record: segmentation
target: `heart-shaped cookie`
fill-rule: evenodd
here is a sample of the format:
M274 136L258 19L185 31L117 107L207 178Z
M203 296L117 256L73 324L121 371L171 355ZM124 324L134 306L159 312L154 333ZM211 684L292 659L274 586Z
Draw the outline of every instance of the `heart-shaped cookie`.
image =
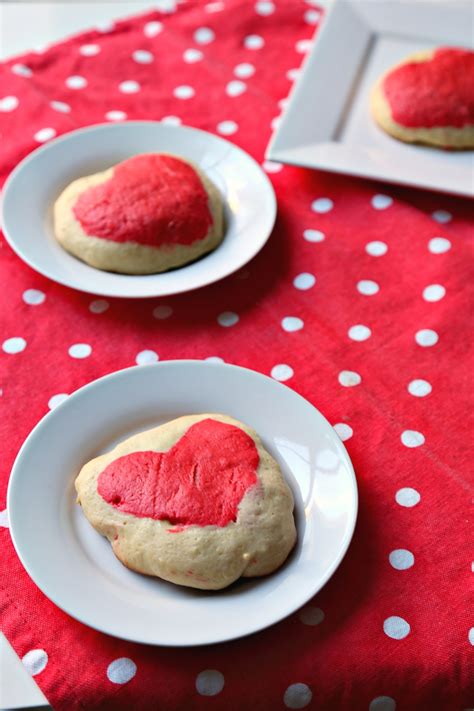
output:
M176 157L164 154L146 154L133 157L112 168L112 174L105 181L87 188L80 193L72 209L84 232L88 235L120 243L132 242L153 247L164 245L188 245L205 238L213 222L208 202L209 197L198 174L190 164Z
M474 52L459 48L440 48L433 51L419 52L393 68L380 80L372 95L372 111L376 120L387 132L404 141L426 143L445 147L464 148L472 147L474 140Z
M265 449L257 433L246 425L225 415L215 413L184 416L126 439L109 452L91 460L83 466L75 481L79 502L86 517L97 531L108 538L115 556L130 569L183 585L205 589L221 589L240 577L259 576L269 574L283 563L296 540L293 496L276 461Z
M121 511L136 516L168 521L173 524L206 526L210 525L225 526L236 519L239 504L247 490L257 483L256 471L259 464L259 455L253 440L240 428L209 418L193 424L168 452L140 451L120 457L108 465L100 474L98 480L98 491L104 500Z
M391 108L393 118L397 123L411 128L453 127L461 128L466 125L474 124L474 52L467 50L442 48L435 51L427 61L407 61L388 73L383 82L383 90Z

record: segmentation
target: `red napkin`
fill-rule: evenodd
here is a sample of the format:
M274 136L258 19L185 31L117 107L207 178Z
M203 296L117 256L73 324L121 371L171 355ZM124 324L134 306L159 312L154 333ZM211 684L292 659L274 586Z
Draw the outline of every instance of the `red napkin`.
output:
M472 431L472 352L468 325L472 269L472 215L466 202L452 198L264 162L264 151L319 18L318 8L298 0L258 2L166 3L169 10L118 22L107 31L92 30L46 50L11 60L0 67L1 182L18 162L43 141L81 126L111 120L167 118L226 136L261 162L274 184L280 208L276 227L266 247L244 270L212 287L164 300L132 301L93 298L48 281L25 266L2 239L0 246L0 279L2 298L0 511L4 509L8 476L19 447L37 421L66 394L102 375L133 364L142 351L153 351L162 359L219 357L284 381L321 409L344 440L357 470L361 509L353 544L335 576L305 609L266 631L240 641L197 649L159 649L123 642L91 630L59 611L31 582L13 551L5 513L0 513L2 628L55 709L258 709L301 708L381 711L464 708L474 705L472 662L474 635L472 608L472 474L469 442ZM221 326L218 316L231 311L240 317L233 326ZM308 120L318 120L316 108L308 106ZM65 571L73 585L75 571Z

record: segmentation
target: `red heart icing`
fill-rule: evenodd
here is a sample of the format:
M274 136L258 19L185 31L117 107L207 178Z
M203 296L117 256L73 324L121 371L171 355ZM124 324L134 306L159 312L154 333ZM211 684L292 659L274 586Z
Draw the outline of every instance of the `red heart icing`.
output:
M73 207L74 214L86 234L121 243L130 241L153 247L165 245L188 245L206 237L213 220L209 207L209 198L198 174L190 165L172 156L151 154L135 156L115 166L112 177L103 183L87 189L80 194Z
M162 453L150 451L135 452L116 459L101 472L98 478L98 492L106 502L119 510L136 516L168 521L173 524L205 526L209 525L224 526L237 519L238 507L246 491L257 483L256 471L259 464L259 455L253 439L240 428L208 418L191 426L169 451Z
M383 89L390 106L393 120L404 126L412 128L454 127L461 128L474 122L474 52L462 49L442 48L437 50L429 61L405 63L392 71L383 80Z

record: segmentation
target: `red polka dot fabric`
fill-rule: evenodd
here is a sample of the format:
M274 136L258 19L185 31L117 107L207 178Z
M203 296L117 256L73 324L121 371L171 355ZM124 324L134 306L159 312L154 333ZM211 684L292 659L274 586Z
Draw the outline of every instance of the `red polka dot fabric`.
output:
M0 512L2 629L56 710L90 709L319 709L357 711L418 711L422 709L464 709L474 705L472 659L474 645L472 518L472 350L468 327L472 268L472 213L467 203L454 198L265 162L263 155L321 14L313 3L296 0L159 3L162 10L94 30L47 49L11 60L0 66L0 181L36 146L75 128L101 122L148 119L187 124L228 137L260 162L274 184L279 206L276 228L262 252L239 273L210 287L164 300L125 301L90 297L48 281L25 266L2 239L0 246L0 280L2 296ZM212 358L256 369L298 391L325 414L347 446L357 472L361 508L354 539L342 564L325 588L302 610L268 630L240 641L195 649L151 648L107 637L67 617L39 591L24 572L11 544L5 507L8 476L20 446L37 421L79 387L100 376L131 365L181 358ZM320 107L307 105L308 120L317 121ZM73 586L75 571L64 571Z

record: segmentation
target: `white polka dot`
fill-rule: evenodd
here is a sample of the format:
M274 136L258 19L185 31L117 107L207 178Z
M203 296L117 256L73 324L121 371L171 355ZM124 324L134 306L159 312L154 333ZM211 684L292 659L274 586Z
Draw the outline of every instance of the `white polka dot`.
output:
M16 109L19 105L19 101L17 97L13 96L6 96L0 100L0 112L10 112Z
M325 240L325 234L319 230L309 229L305 229L303 235L305 240L314 243L321 242Z
M7 528L9 528L9 520L8 513L7 509L0 511L0 527Z
M227 84L226 89L226 94L231 97L235 97L240 95L245 92L247 87L245 83L239 80L232 80Z
M48 402L48 406L50 410L52 410L58 406L67 399L69 395L66 393L60 393L51 397Z
M126 120L128 115L124 112L119 110L110 110L112 111L108 111L105 115L105 118L110 121L119 121Z
M371 203L373 208L379 210L383 210L391 206L393 202L392 198L386 195L382 194L377 194L372 197Z
M418 491L410 487L405 487L397 491L395 497L396 502L401 506L410 508L418 504L421 498L421 497Z
M235 76L242 79L252 77L255 72L255 68L252 64L248 63L242 63L235 66L234 71Z
M168 125L180 125L182 122L180 118L176 116L166 116L161 119L161 123Z
M224 327L229 327L233 326L238 323L239 319L239 315L233 312L227 311L222 313L218 316L217 320L220 325Z
M22 662L27 671L31 676L35 676L39 674L46 668L48 661L48 656L44 649L33 649L25 654L22 658Z
M289 70L288 70L286 74L286 77L291 81L295 81L299 76L301 70L298 68L293 68Z
M220 122L217 126L217 130L220 134L225 135L232 135L238 130L238 126L236 122L228 120Z
M432 389L431 385L428 381L421 379L415 379L409 383L408 388L408 392L412 395L416 397L424 397L431 393Z
M84 77L76 75L72 75L66 79L65 83L68 88L76 90L81 89L86 87L88 82Z
M149 365L155 363L159 360L159 356L155 351L151 350L143 350L137 354L135 361L137 365Z
M289 686L286 690L284 696L284 703L287 708L292 709L301 709L306 707L311 702L312 696L312 692L308 685L301 683L296 683Z
M20 63L17 63L13 65L11 69L14 74L24 77L28 78L32 76L33 73L30 67Z
M431 239L428 244L428 250L433 254L441 254L446 252L450 250L452 246L450 240L441 237L437 237Z
M110 663L107 668L107 676L110 681L115 684L124 684L130 681L136 675L137 669L136 664L131 659L123 657L125 658L119 658Z
M92 348L89 344L80 343L76 344L73 344L68 350L69 355L73 358L78 359L82 359L86 358L90 356L92 352Z
M196 678L195 686L198 693L203 696L214 696L220 693L224 687L225 682L223 674L216 670L207 669L199 673Z
M120 83L118 88L120 92L127 94L131 94L139 92L141 88L139 82L132 80L128 80Z
M404 430L401 435L401 441L406 447L411 448L415 448L420 446L425 443L425 438L423 434L417 431L413 430Z
M415 335L415 339L418 345L425 347L429 347L434 345L438 342L439 338L438 334L434 330L428 329L420 329Z
M208 2L207 5L203 5L206 12L219 12L225 8L225 3L221 2L221 0L218 1L220 2Z
M253 50L257 50L262 48L265 44L264 40L261 36L257 35L249 35L244 38L244 44L245 48Z
M360 384L362 380L361 375L354 371L345 370L340 372L338 376L338 380L341 385L345 387L352 387Z
M258 15L263 16L268 16L275 12L275 7L274 3L269 0L261 0L255 3L255 11Z
M226 361L220 357L215 356L211 356L204 359L205 361L213 363L223 363Z
M113 30L115 26L115 23L111 20L105 20L98 22L95 26L97 31L104 34L109 32Z
M387 244L381 241L370 241L366 246L365 251L370 255L376 257L382 256L386 254L388 250Z
M183 54L183 60L187 63L191 63L189 64L195 63L203 59L203 53L199 50L194 48L190 48L185 50Z
M29 305L39 305L43 303L46 299L46 295L42 291L35 289L29 289L24 291L22 297L24 302Z
M444 297L446 293L446 289L441 285L437 284L433 284L426 287L423 291L423 297L425 301L432 302L436 302L440 300Z
M273 131L277 130L281 123L281 116L277 116L272 119L271 124L270 124Z
M61 113L70 113L71 109L70 105L64 102L58 101L51 101L50 103L50 107L54 110Z
M264 161L263 166L264 170L268 173L277 173L281 171L283 167L284 166L280 163L272 161Z
M163 26L161 22L156 21L152 21L147 23L144 27L144 33L146 37L151 38L155 37L163 30Z
M468 637L469 641L472 646L474 646L474 627L473 627L469 629Z
M307 290L313 287L316 283L316 277L312 274L304 272L300 274L293 280L293 284L296 289L301 290Z
M281 324L284 331L289 332L294 332L303 329L304 325L303 320L297 317L288 316L282 319Z
M316 25L319 21L321 14L318 10L307 10L304 15L305 22L308 24L312 25Z
M206 4L204 8L206 12L211 13L218 12L224 9L225 7L225 3L219 0L219 1Z
M396 711L396 703L393 698L386 696L379 696L372 700L369 706L369 711Z
M360 294L368 296L374 295L378 292L380 287L375 281L369 280L362 280L357 283L357 289Z
M320 624L324 619L325 615L322 609L318 607L310 606L306 606L299 611L298 615L299 619L303 624L311 626L315 626Z
M355 341L361 342L367 340L371 335L371 329L363 324L358 324L353 326L349 329L347 334L349 338Z
M287 106L289 102L289 98L285 98L280 100L279 99L278 104L279 108L283 111Z
M337 423L334 425L334 429L338 435L341 441L345 441L349 439L353 436L353 429L348 425L344 423Z
M153 315L155 319L162 320L169 318L172 315L173 311L172 307L165 305L160 305L155 307L153 311Z
M26 340L21 337L13 337L5 340L2 345L2 348L5 353L12 354L16 354L21 352L25 349L27 344Z
M41 143L48 141L56 136L56 130L49 127L41 129L34 134L34 139Z
M271 371L271 376L278 381L283 382L289 379L294 375L294 371L289 365L283 364L278 364L273 367Z
M103 313L108 310L109 304L106 300L102 299L98 299L93 301L89 304L89 311L95 314L99 314Z
M437 222L441 224L445 224L451 221L453 215L449 212L444 210L436 210L431 215L433 219Z
M135 50L132 55L134 61L140 64L149 64L154 61L154 57L152 53L146 50Z
M319 198L312 202L311 207L312 210L317 213L322 214L326 213L332 210L333 206L333 202L330 198L322 197L324 198Z
M100 46L96 44L85 44L85 45L80 46L79 51L82 56L88 56L86 57L94 56L100 53Z
M303 39L296 42L295 48L297 52L303 54L309 51L312 47L313 43L311 39Z
M194 35L194 39L197 44L206 45L214 41L215 37L215 33L212 29L205 27L200 27L195 31Z
M396 640L400 640L405 638L409 634L410 630L410 625L403 618L396 616L392 616L384 620L383 629L386 635L391 638Z
M403 549L397 549L392 551L389 555L389 561L392 567L398 570L404 570L408 569L414 565L414 555L409 550Z
M176 98L186 100L192 98L195 94L195 90L191 86L187 85L180 85L173 90L173 93Z

